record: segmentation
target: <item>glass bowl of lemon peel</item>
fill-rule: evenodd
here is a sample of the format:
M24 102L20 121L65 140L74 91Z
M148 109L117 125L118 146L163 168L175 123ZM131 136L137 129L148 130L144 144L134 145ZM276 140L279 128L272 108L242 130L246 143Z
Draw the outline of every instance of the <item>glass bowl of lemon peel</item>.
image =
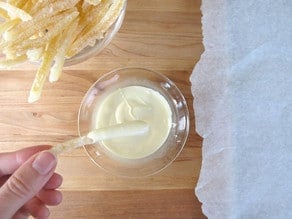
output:
M18 0L19 1L0 2L0 32L1 36L0 47L1 53L0 68L10 68L18 64L28 61L39 64L29 95L28 102L36 102L41 96L42 89L47 78L52 82L58 81L62 73L63 66L73 65L84 61L100 52L103 48L109 44L121 26L125 15L127 0L72 0L62 1L60 0L50 1Z

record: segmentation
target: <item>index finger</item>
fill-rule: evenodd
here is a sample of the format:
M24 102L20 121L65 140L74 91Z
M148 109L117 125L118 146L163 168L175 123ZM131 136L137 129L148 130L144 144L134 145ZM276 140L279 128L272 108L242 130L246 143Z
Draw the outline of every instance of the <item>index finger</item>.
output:
M35 146L22 149L14 152L0 153L0 177L2 176L9 175L13 173L28 159L33 155L41 151L50 149L52 147L48 145L42 145L40 146Z

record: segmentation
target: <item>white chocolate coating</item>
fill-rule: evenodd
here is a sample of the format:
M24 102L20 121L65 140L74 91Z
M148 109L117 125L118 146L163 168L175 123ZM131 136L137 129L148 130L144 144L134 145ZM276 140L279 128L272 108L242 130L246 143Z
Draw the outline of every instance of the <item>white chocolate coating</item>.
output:
M96 128L105 127L136 120L140 120L146 122L149 126L149 131L144 135L117 138L109 140L103 141L101 143L109 152L116 156L129 159L136 159L145 157L153 153L159 149L167 139L170 131L172 120L172 111L166 99L158 92L149 88L141 86L129 86L127 87L121 88L107 95L102 101L97 104L95 113L96 115L94 123Z

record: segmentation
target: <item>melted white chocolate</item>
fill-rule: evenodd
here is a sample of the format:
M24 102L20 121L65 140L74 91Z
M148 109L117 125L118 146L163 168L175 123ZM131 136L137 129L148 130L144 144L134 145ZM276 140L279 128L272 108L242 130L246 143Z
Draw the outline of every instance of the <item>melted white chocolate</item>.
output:
M136 120L140 120L146 122L149 126L149 131L144 135L118 138L101 142L102 145L113 154L120 157L131 159L136 159L148 156L158 150L166 140L170 131L172 120L172 114L171 109L166 99L158 92L152 89L141 86L130 86L121 88L107 95L96 107L95 128L105 127Z

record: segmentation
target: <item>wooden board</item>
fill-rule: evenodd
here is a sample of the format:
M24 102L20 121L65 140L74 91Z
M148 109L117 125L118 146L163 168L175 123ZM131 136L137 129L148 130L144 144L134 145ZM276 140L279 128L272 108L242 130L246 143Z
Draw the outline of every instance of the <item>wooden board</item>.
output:
M27 99L37 66L27 63L21 65L11 70L0 70L0 152L11 151L33 145L44 144L54 144L77 136L77 117L80 103L88 88L103 74L116 68L138 66L152 69L163 73L176 83L183 93L187 101L191 117L191 128L189 137L184 149L175 162L159 174L150 177L138 179L127 179L110 175L94 165L87 157L83 150L79 149L61 156L59 160L57 171L64 176L64 182L61 189L64 193L64 201L60 206L52 208L52 218L177 218L204 218L201 211L200 204L194 194L194 188L197 182L201 163L201 138L195 133L191 89L189 78L193 68L203 50L201 31L200 0L129 0L124 22L119 32L111 43L101 53L86 61L74 66L66 67L59 82L52 84L46 82L41 100L33 104L28 104Z

